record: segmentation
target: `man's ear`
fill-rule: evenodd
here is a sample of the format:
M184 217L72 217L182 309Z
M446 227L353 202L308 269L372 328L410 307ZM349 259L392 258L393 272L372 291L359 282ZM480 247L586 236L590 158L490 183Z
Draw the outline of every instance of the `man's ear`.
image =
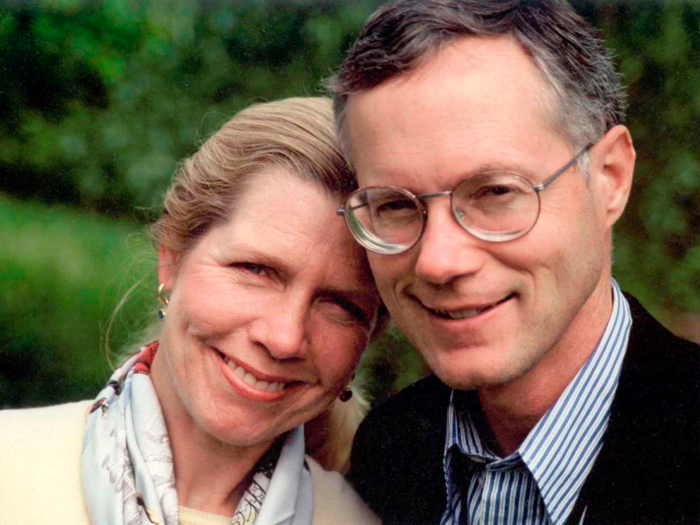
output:
M159 261L158 268L158 274L159 282L164 284L164 290L172 290L176 280L179 268L179 257L171 250L161 245L158 251L158 257Z
M629 130L624 125L617 125L608 131L592 150L591 174L601 200L601 211L604 215L605 224L608 228L612 227L622 214L626 206L631 189L636 155Z

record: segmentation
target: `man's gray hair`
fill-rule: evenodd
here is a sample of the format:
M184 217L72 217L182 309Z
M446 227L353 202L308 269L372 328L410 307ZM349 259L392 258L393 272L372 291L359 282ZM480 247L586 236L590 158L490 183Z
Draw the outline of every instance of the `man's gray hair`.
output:
M625 110L625 92L610 56L596 30L574 11L566 0L396 0L378 9L368 20L336 75L326 83L334 98L334 108L341 147L350 160L350 148L346 119L347 104L349 95L370 89L401 74L415 69L446 45L458 38L509 36L519 43L538 68L550 90L543 98L553 127L575 150L596 142L610 129L623 121Z

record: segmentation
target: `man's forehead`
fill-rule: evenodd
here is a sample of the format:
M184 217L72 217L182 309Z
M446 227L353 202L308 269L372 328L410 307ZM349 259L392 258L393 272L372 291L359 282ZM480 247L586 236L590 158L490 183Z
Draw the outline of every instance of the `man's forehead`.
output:
M415 85L424 83L438 85L448 77L455 75L459 76L480 75L499 73L503 76L518 77L527 69L534 79L541 80L540 70L533 60L529 52L514 38L508 35L489 37L459 37L447 42L438 50L431 52L412 69L395 75L372 88L350 94L347 101L351 107L352 101L385 89L399 90L400 89L413 90Z
M542 80L538 69L516 41L507 37L494 38L467 38L456 41L414 71L396 77L372 89L352 95L349 99L347 121L353 162L362 185L371 184L372 173L391 174L393 164L399 165L404 174L411 166L411 156L416 155L422 176L431 176L430 171L444 172L452 161L459 160L473 148L494 149L494 155L502 148L517 150L536 127L539 131L538 140L551 140L541 130L550 130L550 122L541 104ZM483 162L495 162L497 158L493 157Z

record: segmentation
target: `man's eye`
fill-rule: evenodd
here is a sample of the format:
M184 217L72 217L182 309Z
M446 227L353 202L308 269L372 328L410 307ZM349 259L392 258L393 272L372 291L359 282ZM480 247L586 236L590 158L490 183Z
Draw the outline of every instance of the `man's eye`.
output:
M484 185L476 189L472 195L472 199L507 196L515 191L514 187L503 184L490 184L488 185Z
M387 199L385 201L373 204L373 210L376 215L389 215L416 211L415 210L415 205L410 199Z

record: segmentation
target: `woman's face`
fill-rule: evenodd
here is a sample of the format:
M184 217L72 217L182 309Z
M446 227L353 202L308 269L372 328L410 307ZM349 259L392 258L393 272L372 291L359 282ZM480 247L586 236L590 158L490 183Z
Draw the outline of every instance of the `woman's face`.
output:
M284 170L274 169L255 176L237 205L232 220L209 231L179 260L165 250L160 255L159 277L171 294L159 350L151 373L168 422L187 432L203 431L220 442L243 447L266 443L322 412L345 387L368 342L380 302L362 250L353 241L335 210L338 204L318 187Z

